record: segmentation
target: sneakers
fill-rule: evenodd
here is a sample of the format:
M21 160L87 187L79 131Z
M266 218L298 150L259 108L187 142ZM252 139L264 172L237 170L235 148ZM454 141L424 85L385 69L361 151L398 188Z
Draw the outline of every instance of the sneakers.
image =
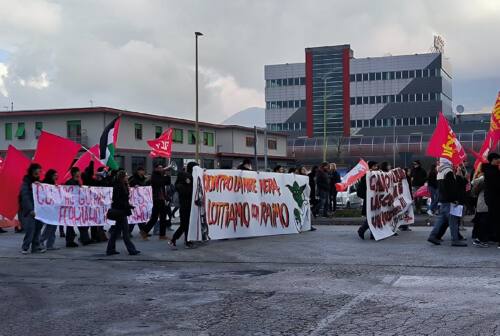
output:
M357 231L359 238L363 240L365 239L364 236L364 232L362 232L362 231L358 229Z
M128 255L137 255L141 253L141 252L137 250L133 252L128 253L130 254Z
M452 241L451 246L460 247L466 247L467 245L467 243L463 241L459 240L460 241Z
M60 248L58 247L48 247L47 250L50 251L60 250Z
M479 241L473 241L473 245L476 247L481 248L487 248L489 247L488 243Z
M171 240L169 240L168 243L169 247L173 250L177 250L177 247L175 242Z
M24 249L20 252L24 255L26 255L30 253L28 250L24 250Z
M184 247L186 248L184 249L191 249L195 248L195 245L191 242L187 242Z
M435 216L434 215L434 213L429 209L428 211L427 209L427 214L431 217Z
M429 242L435 245L441 245L441 240L438 239L434 237L430 237L426 240Z

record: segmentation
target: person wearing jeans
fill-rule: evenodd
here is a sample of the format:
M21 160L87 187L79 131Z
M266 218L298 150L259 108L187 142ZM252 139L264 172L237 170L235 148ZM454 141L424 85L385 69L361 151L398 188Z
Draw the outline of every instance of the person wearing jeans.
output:
M329 162L323 162L320 166L316 176L316 182L319 198L319 205L318 212L324 217L328 217L329 201L329 194L330 186L328 174L329 170Z
M439 164L437 178L439 190L439 200L441 204L438 220L436 222L428 238L429 242L435 245L441 245L441 240L440 239L446 228L446 226L449 226L452 240L452 246L467 246L466 242L460 240L459 227L459 217L455 216L450 213L452 205L458 205L459 197L459 186L451 161L445 158L441 158Z
M427 186L431 197L431 203L429 208L427 212L428 215L433 216L436 212L438 208L438 202L439 196L437 178L437 170L436 165L433 164L430 169L428 176Z
M45 224L40 240L41 244L45 244L46 250L59 250L54 245L56 232L58 225ZM53 169L49 169L46 173L42 183L56 185L58 177L57 171Z

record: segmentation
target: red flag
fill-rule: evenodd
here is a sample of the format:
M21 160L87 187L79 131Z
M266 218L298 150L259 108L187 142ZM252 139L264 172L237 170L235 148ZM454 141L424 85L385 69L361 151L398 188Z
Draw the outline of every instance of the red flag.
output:
M361 159L357 165L352 169L344 176L342 178L341 182L336 184L335 186L337 191L342 192L340 191L345 191L352 185L361 179L367 173L369 169L368 165L365 161Z
M42 131L40 136L35 154L33 160L35 162L42 166L42 170L41 179L47 170L52 169L56 170L60 176L64 176L73 162L81 147L82 146L68 139L43 131Z
M0 171L1 171L4 161L1 156L0 158Z
M466 159L466 155L464 149L458 140L455 134L449 125L448 122L442 113L440 113L436 128L429 142L427 150L427 155L432 157L441 158L445 158L451 161L454 165L458 165Z
M148 145L152 148L150 155L152 157L163 157L170 158L172 149L172 137L173 129L169 127L161 136L154 140L147 140Z
M4 161L3 169L0 172L0 184L2 187L0 194L0 214L7 218L12 220L16 215L18 211L19 203L18 197L23 178L30 164L30 159L25 156L22 152L18 150L13 146L9 145L6 157Z
M82 171L86 169L89 165L92 160L94 163L94 174L97 169L101 167L105 167L105 166L100 160L99 156L100 152L99 148L99 144L96 144L83 154L73 165L73 167L77 167ZM71 176L69 170L64 177L63 181L69 180Z
M487 157L491 151L496 147L498 142L500 138L500 91L497 96L496 102L492 111L490 122L490 127L489 131L486 136L485 140L479 152L474 165L474 169L477 170L480 163L487 163Z

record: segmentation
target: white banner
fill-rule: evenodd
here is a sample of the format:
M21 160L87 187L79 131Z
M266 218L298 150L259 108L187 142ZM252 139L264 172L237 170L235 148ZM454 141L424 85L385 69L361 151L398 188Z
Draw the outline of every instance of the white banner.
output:
M366 176L367 190L367 218L370 229L375 239L378 240L392 236L400 225L414 224L413 200L404 169L396 168L387 173L380 171L369 171Z
M235 170L225 170L215 169L205 170L194 166L193 175L193 195L188 240L195 241L200 240L233 238L297 233L310 230L311 226L311 212L309 202L310 187L308 177L299 175Z
M33 193L36 218L46 224L72 226L92 226L113 225L115 221L111 221L106 218L106 214L112 203L112 187L85 187L61 185L53 185L38 183L33 184ZM139 187L135 188L130 188L130 203L136 208L132 210L132 215L128 217L129 224L133 224L147 222L151 214L152 204L152 196L151 187Z

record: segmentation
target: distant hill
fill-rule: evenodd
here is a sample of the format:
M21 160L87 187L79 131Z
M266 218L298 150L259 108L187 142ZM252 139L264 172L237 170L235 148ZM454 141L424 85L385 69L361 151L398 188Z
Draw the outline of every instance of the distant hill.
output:
M254 127L252 126L262 127L266 127L265 120L265 109L258 107L251 107L236 113L222 122L223 124L228 125L236 125L248 127Z

